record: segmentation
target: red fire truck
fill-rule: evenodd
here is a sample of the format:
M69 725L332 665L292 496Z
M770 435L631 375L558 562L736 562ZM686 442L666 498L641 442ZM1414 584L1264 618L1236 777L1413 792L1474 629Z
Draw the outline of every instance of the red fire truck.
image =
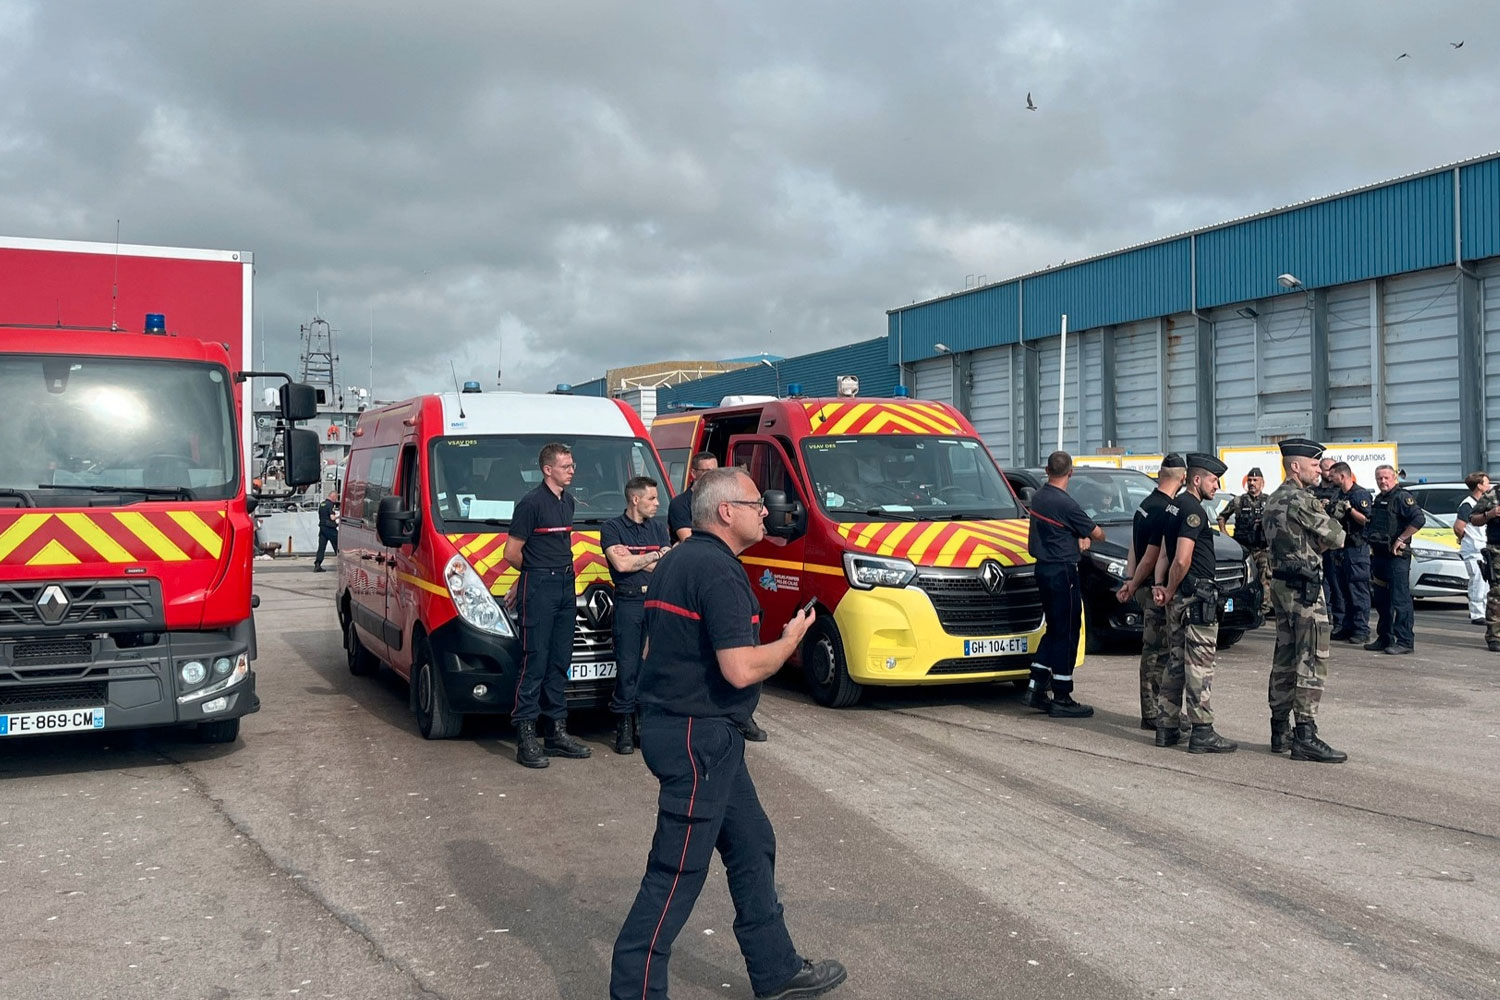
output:
M248 424L241 390L250 348L252 262L246 253L0 238L0 443L0 736L191 724L208 743L234 741L241 717L259 708L251 665L256 653L252 592L253 526L246 503ZM317 480L316 432L289 429L316 409L314 390L286 381L281 394L289 482Z

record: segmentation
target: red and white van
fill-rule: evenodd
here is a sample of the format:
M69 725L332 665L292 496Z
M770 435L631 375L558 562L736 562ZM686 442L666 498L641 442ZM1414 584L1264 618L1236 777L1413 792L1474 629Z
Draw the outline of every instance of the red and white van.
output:
M1025 679L1045 626L1028 544L1028 518L977 433L960 412L940 402L841 397L755 400L655 419L651 434L672 470L684 469L674 487L682 488L689 456L706 450L723 464L744 466L768 501L767 537L740 556L763 610L762 638L772 641L800 606L815 597L819 615L798 655L811 691L820 703L838 708L856 703L866 685L923 685Z
M424 737L435 739L458 735L464 714L510 712L522 653L516 624L502 602L518 574L502 556L514 503L542 481L537 458L542 445L556 440L571 446L577 468L571 490L577 502L572 540L577 598L577 620L568 688L570 706L602 705L612 693L615 671L611 632L613 598L608 567L600 546L600 524L625 509L624 482L640 474L667 483L645 426L633 410L616 400L556 394L484 393L470 391L422 396L362 413L356 427L342 495L337 610L351 673L368 674L382 661L410 683L412 708Z

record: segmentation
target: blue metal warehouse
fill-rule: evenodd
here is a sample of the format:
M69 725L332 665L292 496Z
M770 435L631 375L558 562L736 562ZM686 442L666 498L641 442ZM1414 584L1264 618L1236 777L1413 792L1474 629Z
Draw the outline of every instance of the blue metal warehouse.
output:
M1394 440L1409 475L1452 479L1487 464L1492 446L1500 450L1500 154L1495 154L891 310L888 314L888 357L917 396L951 401L968 414L1002 463L1036 463L1057 441L1061 313L1069 316L1064 446L1078 454L1114 446L1141 453L1263 443L1298 433L1338 441Z

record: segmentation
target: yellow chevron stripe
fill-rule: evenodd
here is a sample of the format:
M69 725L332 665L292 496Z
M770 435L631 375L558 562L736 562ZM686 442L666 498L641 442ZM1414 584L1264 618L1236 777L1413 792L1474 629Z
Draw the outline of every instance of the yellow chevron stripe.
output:
M891 555L900 544L904 543L920 526L916 524L905 524L897 526L877 548L876 553L880 555Z
M76 565L81 561L63 546L60 541L54 538L39 552L26 562L28 566L45 566Z
M823 426L831 412L836 410L839 404L825 404L820 406L813 404L803 404L808 416L810 425L814 433L824 433Z
M825 432L830 435L838 435L844 433L847 429L865 416L870 410L874 408L874 404L862 403L853 406L831 427Z
M494 533L478 535L474 541L465 546L460 549L460 553L467 559L493 542L499 536Z
M921 530L904 556L913 562L919 562L925 554L926 550L936 538L949 525L942 523L932 523L927 525L921 526Z
M222 538L197 513L189 511L171 511L168 516L185 531L214 558L218 558L222 550Z
M753 557L742 557L740 561L745 564L786 570L795 572L802 571L827 575L844 576L844 571L841 566L837 567L799 563L791 561L768 559Z
M59 519L93 549L101 557L111 563L128 563L137 561L134 556L104 531L87 515L76 513L63 513L58 515Z
M949 431L948 425L942 421L934 420L930 414L920 407L889 407L886 412L893 416L899 415L904 422L917 428L914 433L928 433L941 434Z
M936 404L912 404L912 409L925 415L933 422L934 426L951 433L958 433L960 429L958 422L948 413Z
M437 595L446 597L450 596L446 589L422 578L408 573L398 571L395 575L400 579L422 589Z
M473 564L477 573L483 575L504 560L505 544L499 544L483 558Z
M161 559L167 561L189 561L189 557L142 514L138 512L116 512L113 516L128 530L139 539Z
M29 537L53 515L49 513L30 513L19 516L12 525L0 534L0 559L4 558Z
M877 415L862 429L862 433L878 433L888 427L895 426L903 429L912 434L929 434L936 433L932 428L915 422L904 415L887 410Z

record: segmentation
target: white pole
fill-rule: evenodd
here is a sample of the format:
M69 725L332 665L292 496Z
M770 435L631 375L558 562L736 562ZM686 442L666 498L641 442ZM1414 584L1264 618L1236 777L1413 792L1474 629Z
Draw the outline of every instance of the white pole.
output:
M1064 415L1067 361L1067 315L1062 313L1061 322L1061 349L1059 383L1057 450L1063 450L1064 427Z

